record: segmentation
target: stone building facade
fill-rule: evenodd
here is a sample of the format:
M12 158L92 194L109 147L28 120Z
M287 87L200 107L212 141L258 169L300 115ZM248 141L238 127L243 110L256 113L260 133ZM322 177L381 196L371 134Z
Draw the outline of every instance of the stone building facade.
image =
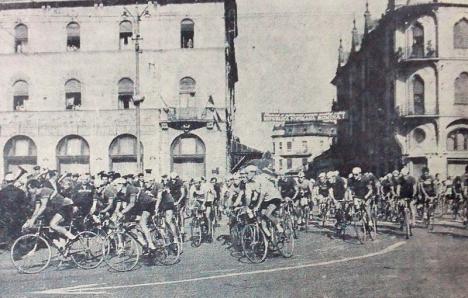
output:
M155 1L114 0L22 1L7 0L0 3L0 82L0 146L4 148L0 175L18 165L29 167L35 164L64 171L83 172L105 170L136 172L137 132L135 107L132 100L136 87L136 68L135 39L138 27L141 36L139 60L139 93L145 98L140 107L140 122L142 169L157 175L175 170L182 176L193 176L223 174L230 168L229 158L237 74L234 43L237 33L235 0L177 1L173 0ZM137 21L137 14L142 14L141 21Z
M379 21L373 20L368 8L364 15L364 31L361 36L355 24L352 33L352 43L350 52L346 53L340 44L338 70L332 83L337 86L337 100L334 105L334 110L345 110L349 112L349 120L339 120L337 144L334 151L338 153L345 171L356 165L381 174L407 164L414 175L419 175L422 167L429 166L432 172L450 176L462 174L468 161L468 1L403 1L389 0L387 11Z
M273 167L277 173L282 173L291 171L306 170L309 164L313 159L329 149L333 141L334 136L336 136L336 126L334 123L318 122L287 122L283 124L274 126L272 137L272 149L274 162Z

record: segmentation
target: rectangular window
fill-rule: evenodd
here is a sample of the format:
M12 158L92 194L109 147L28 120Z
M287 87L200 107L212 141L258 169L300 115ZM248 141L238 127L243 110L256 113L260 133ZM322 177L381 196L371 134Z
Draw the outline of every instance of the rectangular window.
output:
M308 164L308 159L307 158L303 158L302 161L302 165L305 166Z
M302 147L303 153L309 152L308 151L308 141L302 141Z
M69 110L73 110L79 108L81 105L81 93L77 92L69 92L71 93L66 93L66 109Z
M279 159L279 170L281 171L283 168L283 160L281 159Z
M14 111L24 111L25 109L25 105L24 105L26 100L28 100L28 96L14 96Z
M273 154L275 154L275 143L273 141Z
M292 167L292 160L293 159L289 158L287 160L287 169L291 169Z
M281 153L283 149L282 142L279 142L279 152Z
M292 142L287 142L287 151L290 152L291 152L292 148Z
M128 109L130 108L130 104L132 99L132 95L119 95L119 108L122 109Z

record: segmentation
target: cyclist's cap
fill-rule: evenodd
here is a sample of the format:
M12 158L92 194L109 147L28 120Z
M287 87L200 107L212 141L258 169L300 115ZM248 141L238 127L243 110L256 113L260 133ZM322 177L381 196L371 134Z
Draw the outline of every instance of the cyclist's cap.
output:
M427 167L423 167L422 170L423 173L428 172L429 172L429 168Z
M396 175L395 176L399 174L399 171L398 170L394 170L392 173L392 175Z
M8 173L7 175L6 173L4 180L7 182L11 182L15 180L15 178L13 174L12 173Z
M409 169L407 167L403 167L400 172L401 172L401 174L405 175L409 174Z
M323 173L320 173L318 177L321 178L325 178L326 176L326 174L322 172Z
M171 172L170 175L171 180L172 179L176 179L178 176L176 172Z
M245 172L249 173L253 172L257 172L258 168L257 167L253 165L250 165L245 168Z
M139 173L138 176L139 177L144 177L144 174L143 173Z
M362 171L360 167L356 167L352 169L352 173L355 174L360 174Z
M209 180L212 182L216 183L217 182L217 178L215 177L213 177Z
M245 168L241 168L243 169L240 169L239 174L241 175L246 174Z
M200 179L200 181L206 181L206 178L203 176L201 176Z
M326 176L328 177L326 178L331 178L335 177L335 172L331 171L329 171L330 172L327 172Z
M167 174L163 174L162 176L161 174L161 178L167 178L169 176Z
M40 170L40 166L36 165L38 166L34 166L33 169L34 170Z
M232 179L236 180L240 179L240 173L234 173L236 174L232 175Z
M339 175L339 171L334 171L335 178L336 177L340 176Z
M300 171L298 174L298 177L302 178L306 176L305 175L304 172Z
M121 177L122 178L117 178L117 179L113 181L113 184L117 185L120 184L126 184L126 180L125 179Z
M72 176L72 177L76 177L76 178L80 176L78 173L74 173Z

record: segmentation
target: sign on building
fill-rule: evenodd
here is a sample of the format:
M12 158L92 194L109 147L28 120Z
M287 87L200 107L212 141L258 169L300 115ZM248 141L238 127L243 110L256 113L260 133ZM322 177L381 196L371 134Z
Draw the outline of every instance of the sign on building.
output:
M311 121L330 121L343 120L348 118L348 115L346 111L339 112L330 112L308 113L270 113L262 112L262 122L288 122Z

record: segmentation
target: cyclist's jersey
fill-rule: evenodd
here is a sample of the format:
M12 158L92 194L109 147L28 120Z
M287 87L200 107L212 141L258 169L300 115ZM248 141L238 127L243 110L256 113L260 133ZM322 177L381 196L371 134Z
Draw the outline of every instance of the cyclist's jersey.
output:
M132 185L127 185L125 189L125 191L121 191L118 193L117 194L117 200L123 202L130 203L131 199L134 198L136 203L137 199L137 197L140 191L139 190L139 189Z
M51 196L54 192L54 190L50 188L42 187L39 192L35 197L35 200L38 201L43 200L41 199L47 198L48 200L46 208L55 210L65 206L71 205L74 203L71 199L63 197L62 195L58 194L56 194L52 199Z
M204 199L204 195L202 190L201 185L193 185L190 190L191 194L192 195L194 200L203 201Z
M427 194L428 196L432 197L436 195L436 189L434 181L434 178L431 176L421 176L419 180L419 183L420 185L424 190Z
M310 190L311 184L310 186L310 181L306 179L305 178L302 182L298 181L297 184L298 189L300 192L302 196L309 196L310 194Z
M201 189L204 196L204 200L207 202L213 202L215 199L216 195L216 191L212 183L208 182L206 182L201 185Z
M403 198L413 198L414 190L414 186L416 183L415 178L411 176L407 176L405 177L403 176L399 178L400 192L400 197Z
M286 198L287 197L292 198L294 195L296 191L296 184L295 180L290 177L285 177L287 178L280 179L278 182L278 188L280 189L282 198Z
M328 197L329 195L329 191L331 187L331 186L327 181L323 182L318 181L316 184L318 194L324 197Z
M264 198L263 199L264 202L268 202L273 200L282 198L281 194L272 182L260 175L257 175L250 181L246 184L246 193L253 196L250 198L255 198L255 200L251 201L251 204L255 202L259 198L258 194L262 194Z
M452 190L453 182L452 180L447 180L444 182L445 190L446 190L445 193L446 195L450 195L452 194Z
M159 198L160 195L161 203L162 204L174 204L175 202L174 198L172 195L168 186L165 186L161 183L155 183L153 186L152 193L153 197L158 198Z
M331 187L333 190L333 194L335 199L339 201L343 200L346 192L345 182L343 178L339 177L336 177L335 183L333 183L332 182Z
M79 184L73 189L72 196L73 204L77 207L81 209L81 208L86 209L90 208L93 202L94 196L94 190L91 185L87 184Z
M174 199L175 200L179 200L182 194L182 190L184 187L182 180L178 179L178 178L174 180L170 180L168 183L168 185L170 192L170 193Z
M349 186L352 191L353 192L355 197L362 199L366 198L365 197L369 192L372 188L371 182L366 179L365 177L361 177L361 179L357 179L353 178L351 178L349 182Z
M393 186L392 182L390 180L386 179L384 179L381 183L381 188L384 196L392 192Z
M461 180L457 180L457 178L455 182L454 182L452 187L453 189L454 194L457 194L458 195L463 193L463 184Z

